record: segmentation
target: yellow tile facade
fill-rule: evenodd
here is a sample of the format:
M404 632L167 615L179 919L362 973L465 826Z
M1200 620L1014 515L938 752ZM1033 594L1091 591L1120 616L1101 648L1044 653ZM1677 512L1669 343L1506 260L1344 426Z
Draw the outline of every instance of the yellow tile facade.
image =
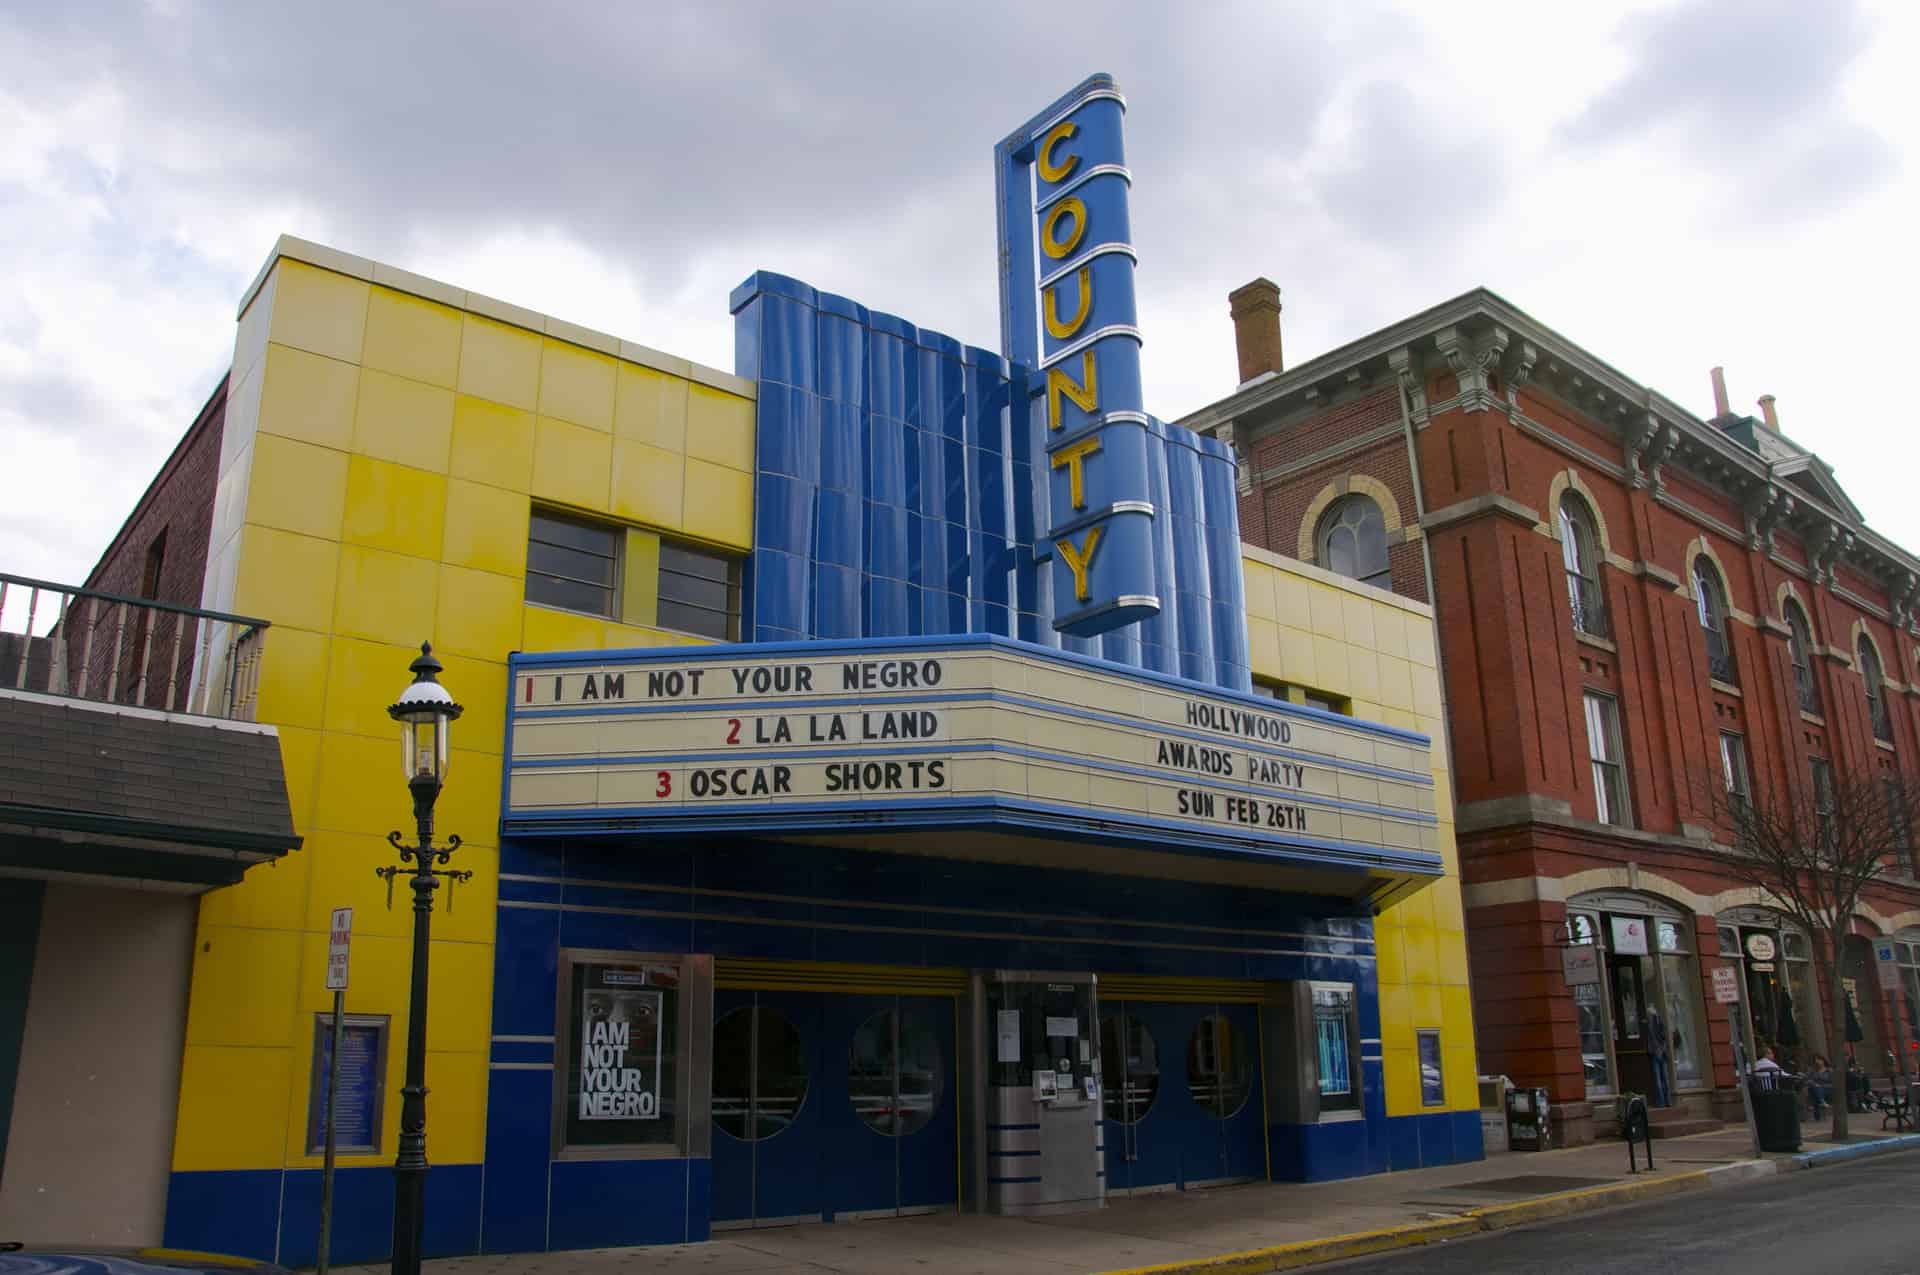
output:
M1477 1070L1466 964L1466 945L1452 817L1451 782L1430 608L1307 565L1242 545L1254 677L1286 685L1298 702L1310 691L1347 701L1352 715L1427 734L1431 740L1440 851L1446 874L1421 892L1381 912L1375 923L1387 1112L1391 1116L1478 1108ZM1416 1050L1417 1031L1440 1031L1445 1107L1423 1107Z
M327 266L338 262L284 242L240 314L204 605L272 620L256 716L279 727L290 799L303 849L202 900L174 1162L177 1171L313 1166L304 1150L313 1016L331 1006L322 978L330 909L356 908L349 1013L391 1016L381 1155L343 1157L342 1164L389 1164L398 1127L411 915L403 888L391 908L373 868L394 860L383 834L412 825L387 706L404 685L419 641L431 638L446 667L443 680L466 706L437 815L438 831L463 837L457 864L477 873L435 917L428 1042L435 1163L478 1163L484 1132L506 656L512 651L676 644L696 639L654 628L653 578L636 565L654 561L663 530L745 552L751 531L752 386L704 368L700 384L450 303L444 284L412 292ZM630 572L619 623L525 604L528 515L538 501L628 524ZM687 417L697 390L698 445L689 464ZM236 1099L252 1116L235 1122Z

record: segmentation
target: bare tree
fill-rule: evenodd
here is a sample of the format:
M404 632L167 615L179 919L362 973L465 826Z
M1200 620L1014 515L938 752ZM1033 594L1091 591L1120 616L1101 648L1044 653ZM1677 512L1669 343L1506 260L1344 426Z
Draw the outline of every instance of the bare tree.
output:
M1810 937L1816 972L1830 992L1826 1015L1829 1041L1845 1041L1848 1003L1845 989L1843 955L1854 915L1868 886L1910 859L1912 842L1909 812L1920 809L1920 776L1885 771L1856 777L1836 775L1826 763L1817 761L1807 781L1743 794L1730 791L1719 775L1698 786L1728 843L1715 848L1715 866L1736 878L1804 928ZM1844 1073L1836 1078L1832 1133L1837 1142L1849 1137Z

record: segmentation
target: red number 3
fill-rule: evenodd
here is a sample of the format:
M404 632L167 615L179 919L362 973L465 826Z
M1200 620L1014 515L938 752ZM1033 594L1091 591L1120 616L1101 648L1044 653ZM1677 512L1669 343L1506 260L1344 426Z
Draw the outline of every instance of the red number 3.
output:
M671 775L669 771L662 770L657 772L657 785L655 793L656 798L664 798L670 795L672 790Z

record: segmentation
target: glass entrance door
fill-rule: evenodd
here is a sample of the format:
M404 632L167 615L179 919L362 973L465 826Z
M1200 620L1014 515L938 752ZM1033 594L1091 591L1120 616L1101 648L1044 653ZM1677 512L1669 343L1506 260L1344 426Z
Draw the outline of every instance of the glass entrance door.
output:
M1643 972L1643 958L1637 956L1609 957L1609 981L1612 998L1615 1061L1621 1091L1653 1094L1652 1073L1647 1047L1645 1023L1646 987Z
M958 1190L953 1001L940 997L727 990L716 992L713 1055L712 1215L715 1223L766 1225L928 1210L957 1204Z
M1259 1027L1255 1006L1128 1001L1102 1001L1101 1058L1106 1183L1109 1192L1173 1185L1184 1187L1265 1176L1264 1120L1258 1055Z

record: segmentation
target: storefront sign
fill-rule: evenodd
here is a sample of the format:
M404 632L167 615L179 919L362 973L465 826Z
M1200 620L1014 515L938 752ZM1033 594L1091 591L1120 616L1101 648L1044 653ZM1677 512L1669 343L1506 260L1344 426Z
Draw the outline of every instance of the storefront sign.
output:
M1168 829L1437 865L1429 746L1422 736L1103 665L1035 647L982 637L874 646L822 643L515 658L507 803L510 832L558 831L586 818L616 819L624 830L646 826L763 831L779 825L847 827L848 812L860 811L869 823L930 823L983 810L1160 839Z
M336 1129L336 1149L343 1154L380 1152L380 1119L383 1106L387 1016L348 1015L343 1023ZM332 1065L332 1014L315 1014L307 1125L307 1153L318 1155L324 1150L328 1068Z
M1721 966L1712 970L1712 977L1714 994L1716 1002L1722 1004L1734 1004L1740 1002L1739 975L1737 969L1732 966Z
M1746 935L1745 945L1748 956L1753 960L1759 962L1769 962L1775 959L1777 948L1775 940L1768 934L1755 932Z
M1598 948L1591 945L1573 945L1562 948L1563 975L1569 987L1597 984L1601 981Z
M1049 528L1036 546L1053 559L1054 628L1087 637L1148 618L1159 611L1163 602L1154 576L1153 523L1159 512L1150 500L1148 426L1143 397L1128 200L1130 183L1123 147L1124 100L1109 77L1096 74L996 147L1003 322L1008 358L1033 370L1032 395L1044 399L1050 502Z
M1887 991L1898 991L1901 986L1901 976L1893 939L1875 939L1873 944L1876 957L1879 987Z
M349 958L352 918L352 907L332 909L330 924L328 960L325 983L326 990L345 990L348 986Z
M1611 926L1612 951L1621 955L1647 955L1649 951L1647 929L1647 923L1643 918L1614 916L1610 918Z

